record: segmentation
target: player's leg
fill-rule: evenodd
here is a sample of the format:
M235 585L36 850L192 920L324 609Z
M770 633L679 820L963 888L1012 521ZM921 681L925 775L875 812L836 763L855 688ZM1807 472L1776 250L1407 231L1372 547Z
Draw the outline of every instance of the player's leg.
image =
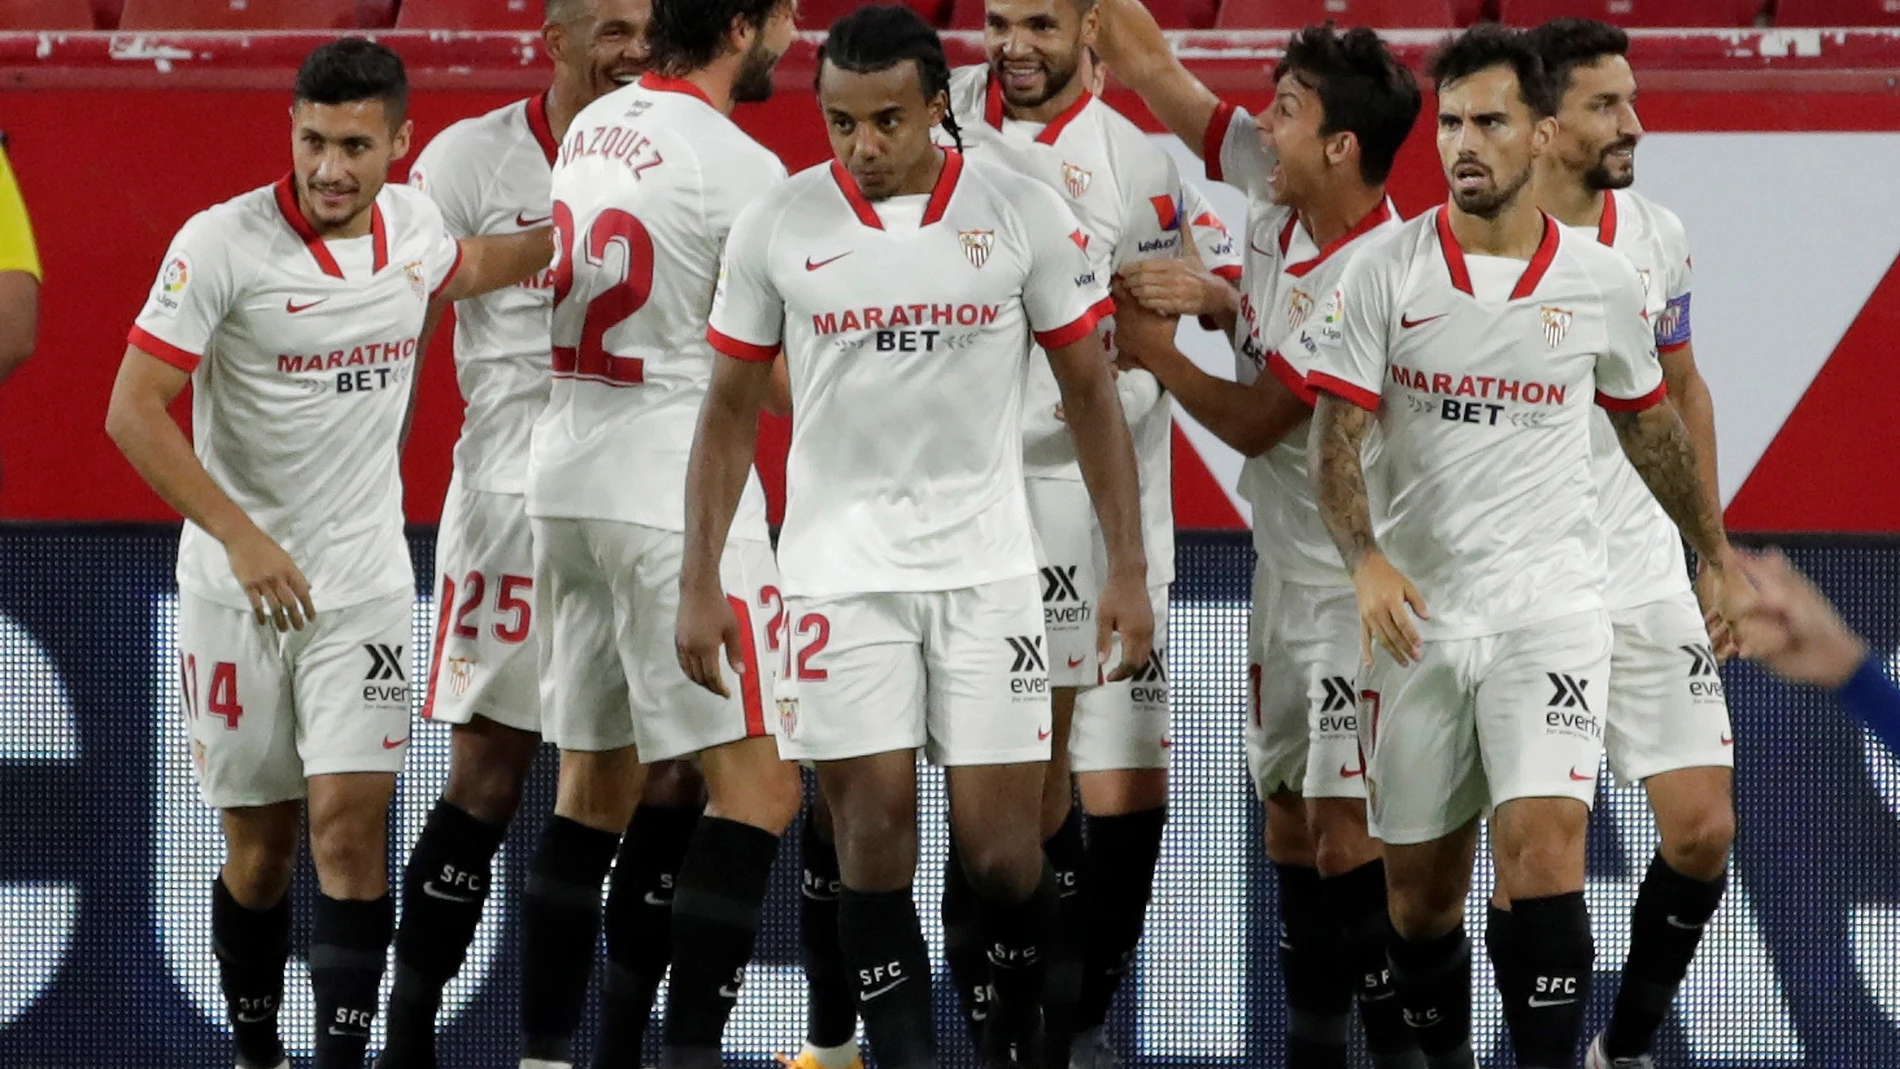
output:
M1622 782L1643 782L1663 840L1639 888L1631 926L1631 944L1611 1020L1590 1055L1604 1063L1646 1056L1726 888L1729 851L1735 828L1732 788L1732 736L1722 683L1693 599L1687 595L1613 614L1615 639L1605 740L1611 769Z
M807 984L808 1003L806 1035L801 1052L788 1063L792 1069L861 1069L862 1063L858 1047L856 997L839 936L839 898L842 888L832 815L822 791L817 791L807 811L801 837L800 948Z
M1515 975L1519 1003L1509 1017L1519 1064L1527 1069L1560 1069L1576 1062L1596 954L1584 897L1585 835L1603 748L1603 722L1611 658L1611 630L1606 613L1589 611L1529 626L1490 639L1492 656L1476 670L1478 731L1493 805L1493 849L1500 891L1510 904L1506 973Z
M627 525L602 521L535 520L536 589L548 629L543 648L544 733L561 751L556 803L534 856L522 905L522 992L523 1065L569 1064L600 931L602 886L642 790L644 771L637 748L628 693L631 606L623 603L621 586L633 569L638 547L628 545Z
M289 891L302 829L303 775L295 744L294 705L276 634L256 625L249 611L218 605L185 592L179 596L179 669L190 746L203 800L219 809L227 856L212 889L211 936L240 1069L274 1069L286 1063L278 1026L291 928Z
M607 961L602 980L599 1025L592 1061L596 1069L643 1065L643 1044L659 985L664 978L672 951L672 905L681 864L705 803L705 783L698 770L690 760L672 760L649 764L640 800L623 839L610 878L603 919Z

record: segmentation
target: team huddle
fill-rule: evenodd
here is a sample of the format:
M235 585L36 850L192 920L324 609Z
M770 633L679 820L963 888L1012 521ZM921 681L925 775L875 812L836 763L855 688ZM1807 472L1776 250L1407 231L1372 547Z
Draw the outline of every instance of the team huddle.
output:
M859 1026L884 1069L937 1065L931 965L915 903L919 755L945 770L951 832L942 906L947 972L984 1066L1120 1066L1104 1024L1140 940L1166 821L1170 732L1165 651L1174 554L1170 453L1176 404L1241 453L1256 542L1245 741L1278 889L1289 1067L1345 1067L1354 1008L1377 1067L1471 1068L1471 956L1463 912L1483 820L1498 874L1484 931L1517 1062L1537 1068L1641 1069L1724 888L1732 832L1732 736L1716 668L1750 596L1720 522L1710 401L1692 359L1688 241L1675 214L1629 190L1640 128L1624 33L1588 20L1463 31L1430 61L1446 202L1406 221L1384 186L1423 105L1415 79L1372 30L1313 26L1292 35L1261 115L1225 104L1183 67L1140 0L987 0L987 64L951 70L938 34L908 7L863 6L828 28L815 91L835 160L794 175L730 119L736 105L764 100L796 33L794 0L545 0L549 91L448 127L419 154L406 187L384 182L412 136L401 59L361 38L319 46L297 75L290 175L197 215L176 236L130 337L107 427L140 474L182 514L178 670L201 791L221 813L228 857L211 892L211 932L240 1069L288 1066L277 1022L290 946L289 883L306 823L319 886L309 944L318 1069L361 1069L394 944L381 1069L434 1069L437 1010L473 939L500 846L542 738L560 749L559 789L522 893L522 1069L571 1067L603 935L595 1068L639 1067L663 979L662 1069L715 1069L758 933L774 857L804 804L801 763L820 788L802 823L799 930L810 1008L796 1069L861 1069ZM403 538L399 462L427 340L450 305L464 418L437 543L424 718L454 724L450 778L391 894L385 817L412 730L405 647L415 583ZM1584 838L1604 756L1617 779L1646 787L1662 838L1635 905L1630 951L1607 1029L1583 1042L1595 954L1584 896ZM1249 204L1231 232L1154 142L1098 96L1108 70ZM753 459L760 412L791 414L784 523L774 544ZM1208 375L1174 345L1182 315L1230 335L1235 376ZM193 440L165 409L190 384Z

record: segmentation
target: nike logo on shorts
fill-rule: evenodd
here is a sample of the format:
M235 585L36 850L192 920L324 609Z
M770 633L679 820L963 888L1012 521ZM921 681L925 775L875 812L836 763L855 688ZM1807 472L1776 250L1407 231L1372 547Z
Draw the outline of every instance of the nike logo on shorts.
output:
M1356 769L1349 769L1343 762L1339 773L1342 778L1353 778L1362 776L1366 773L1363 765Z
M1049 739L1052 733L1052 729L1048 728L1038 729L1037 735L1038 741L1045 741Z
M1074 657L1068 657L1067 662L1068 668L1073 669L1079 668L1085 662L1085 657L1078 656Z
M516 222L517 226L524 228L531 228L547 224L552 219L552 215L533 218L528 217L525 212L518 212Z
M392 750L404 745L409 741L409 736L406 735L400 739L392 740L386 735L382 741L383 748L387 750Z
M1587 775L1578 773L1573 767L1569 772L1570 779L1575 782L1589 782L1595 779L1594 775Z

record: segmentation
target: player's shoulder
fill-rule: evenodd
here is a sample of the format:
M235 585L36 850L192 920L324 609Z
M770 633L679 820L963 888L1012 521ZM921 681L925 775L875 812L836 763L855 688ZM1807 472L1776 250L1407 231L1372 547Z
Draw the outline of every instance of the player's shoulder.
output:
M517 100L482 114L458 119L437 133L424 148L418 158L417 166L452 164L493 165L492 154L512 141L531 136L526 119L526 101Z
M179 228L177 241L207 248L232 247L267 242L282 230L286 221L280 199L280 182L246 191L195 213ZM293 193L288 198L294 207L295 200Z
M1046 184L988 157L974 158L965 156L960 182L968 185L972 194L993 200L998 208L1015 217L1054 210L1058 212L1057 218L1073 218L1073 214L1059 193Z
M1614 193L1619 210L1634 217L1635 221L1654 236L1656 240L1667 248L1681 248L1685 253L1688 242L1685 224L1675 211L1631 188Z
M961 120L965 118L982 119L987 101L989 82L989 68L987 64L972 64L953 68L950 73L948 90L952 112Z
M1117 162L1139 163L1159 169L1166 169L1172 162L1166 151L1133 121L1102 99L1098 97L1091 99L1084 113L1093 124L1105 148Z
M1438 240L1438 216L1441 209L1435 209L1401 221L1394 221L1373 230L1363 238L1363 244L1352 253L1351 262L1403 267L1408 265L1424 249Z
M806 168L776 183L748 204L745 214L753 217L813 214L821 210L821 201L838 187L831 160L826 161Z
M377 203L393 232L403 235L421 233L431 237L445 229L446 225L441 209L432 197L422 190L409 185L387 182L377 197Z

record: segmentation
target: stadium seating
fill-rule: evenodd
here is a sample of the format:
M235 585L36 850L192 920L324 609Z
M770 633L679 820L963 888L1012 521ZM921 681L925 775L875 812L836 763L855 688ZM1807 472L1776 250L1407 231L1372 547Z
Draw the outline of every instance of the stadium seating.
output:
M397 13L396 27L404 29L539 31L543 23L543 0L403 0Z
M1146 4L1162 27L1172 29L1206 28L1214 24L1216 10L1220 5L1220 0L1145 0ZM984 0L956 0L948 27L955 29L979 29L984 23Z
M199 29L204 30L353 29L356 25L355 0L126 0L118 25L123 30Z
M1450 0L1224 0L1215 26L1228 29L1291 28L1332 20L1344 26L1370 26L1382 28L1447 28L1456 25Z
M92 30L95 25L94 13L89 0L0 0L0 27L10 30Z
M867 4L871 0L800 0L798 7L798 22L802 30L820 31L856 8ZM899 0L916 11L934 25L943 25L951 5L951 0Z
M1775 25L1788 27L1849 26L1900 26L1900 0L1779 0L1775 13Z
M1760 9L1762 0L1501 0L1499 15L1504 22L1514 25L1535 25L1556 17L1581 17L1598 19L1627 27L1731 27L1751 25Z

